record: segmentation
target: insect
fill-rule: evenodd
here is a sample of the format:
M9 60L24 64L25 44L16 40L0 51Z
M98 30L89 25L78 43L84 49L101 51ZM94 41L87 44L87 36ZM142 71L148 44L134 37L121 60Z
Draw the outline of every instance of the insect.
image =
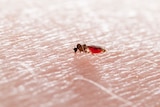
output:
M73 49L75 53L79 50L79 52L92 53L92 54L97 53L102 53L106 51L106 50L98 46L93 46L95 45L87 46L86 44L80 45L82 44L77 44L77 47Z

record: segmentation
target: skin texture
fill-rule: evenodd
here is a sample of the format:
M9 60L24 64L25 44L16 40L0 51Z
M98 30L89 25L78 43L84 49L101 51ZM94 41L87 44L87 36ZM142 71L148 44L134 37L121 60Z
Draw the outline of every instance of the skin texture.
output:
M0 75L0 107L160 107L160 34L159 30L160 26L160 4L159 0L76 0L16 0L12 1L4 0L0 0ZM101 54L93 55L86 53L74 53L73 49L77 43L89 45L94 45L101 46L107 50L105 53Z

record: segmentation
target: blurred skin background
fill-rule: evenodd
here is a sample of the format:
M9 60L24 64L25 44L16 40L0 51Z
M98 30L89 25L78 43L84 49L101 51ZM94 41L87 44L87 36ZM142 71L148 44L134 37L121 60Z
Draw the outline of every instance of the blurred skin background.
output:
M160 107L160 29L160 0L13 0L0 0L0 107ZM101 46L107 50L106 53L93 55L88 53L79 53L75 54L73 50L77 43Z

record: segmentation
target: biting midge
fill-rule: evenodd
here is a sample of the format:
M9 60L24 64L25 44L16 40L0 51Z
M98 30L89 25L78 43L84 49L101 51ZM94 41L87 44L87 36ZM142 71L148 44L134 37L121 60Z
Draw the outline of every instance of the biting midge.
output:
M87 44L80 45L82 44L77 44L77 47L73 49L75 53L79 50L79 52L92 53L92 54L97 53L102 53L106 51L106 50L98 46L92 46L94 45L90 46L85 45Z

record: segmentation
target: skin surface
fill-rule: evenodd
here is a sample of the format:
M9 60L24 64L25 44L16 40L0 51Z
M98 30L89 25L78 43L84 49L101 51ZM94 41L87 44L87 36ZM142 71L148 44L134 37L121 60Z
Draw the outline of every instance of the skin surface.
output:
M0 0L0 85L0 107L160 107L160 29L160 0L16 0L12 1L4 0ZM96 45L104 48L108 51L102 54L93 55L86 53L74 53L73 49L77 43L89 45Z

